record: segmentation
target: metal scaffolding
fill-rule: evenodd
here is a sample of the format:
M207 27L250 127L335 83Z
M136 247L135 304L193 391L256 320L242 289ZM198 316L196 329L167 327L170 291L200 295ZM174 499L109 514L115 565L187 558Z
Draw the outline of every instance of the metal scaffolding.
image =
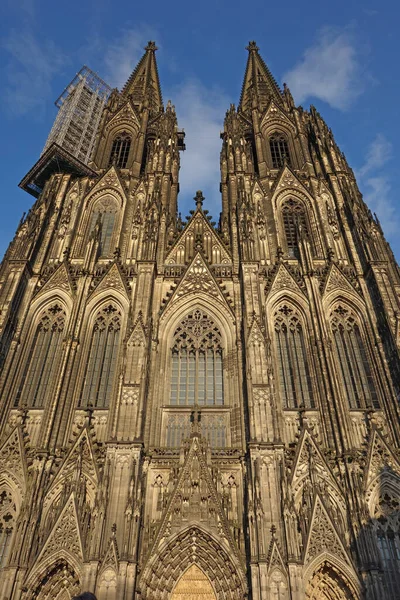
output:
M84 65L60 96L55 103L59 110L41 155L43 155L53 142L87 165L91 158L103 109L111 92L111 88L95 73Z

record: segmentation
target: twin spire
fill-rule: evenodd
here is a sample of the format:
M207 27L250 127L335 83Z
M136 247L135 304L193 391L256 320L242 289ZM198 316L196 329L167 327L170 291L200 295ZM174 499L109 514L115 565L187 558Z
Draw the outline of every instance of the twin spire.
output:
M278 85L264 61L260 55L256 42L251 41L247 47L249 54L240 98L239 109L243 112L250 112L255 105L262 110L267 107L272 97L278 104L282 104L282 95ZM124 96L131 96L134 104L147 104L153 114L161 111L163 107L162 95L155 55L157 48L154 41L149 41L145 49L145 53L124 86L121 93Z
M162 96L155 54L157 48L154 41L149 41L145 49L145 53L127 81L121 92L122 96L126 96L130 95L134 104L147 104L151 113L157 113L161 111L163 106Z

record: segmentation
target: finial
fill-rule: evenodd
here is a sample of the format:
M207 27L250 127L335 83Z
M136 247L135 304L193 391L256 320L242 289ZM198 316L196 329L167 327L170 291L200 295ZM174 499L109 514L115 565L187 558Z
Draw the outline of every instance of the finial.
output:
M254 41L250 41L248 47L247 45L246 50L248 50L250 52L255 51L256 53L259 49L255 41L253 40Z
M149 41L145 49L146 52L150 51L154 51L158 50L154 41Z
M196 203L196 208L201 209L203 204L204 198L204 197L201 190L198 190L194 199Z

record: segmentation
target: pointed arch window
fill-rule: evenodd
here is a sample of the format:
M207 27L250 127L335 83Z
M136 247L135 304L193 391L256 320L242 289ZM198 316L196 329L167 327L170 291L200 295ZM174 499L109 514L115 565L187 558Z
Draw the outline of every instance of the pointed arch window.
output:
M308 355L302 323L297 311L285 304L278 309L274 316L278 366L280 392L284 408L298 408L302 406L306 408L314 408L315 406Z
M21 400L29 407L40 408L44 406L56 376L57 368L61 354L66 316L64 309L57 303L50 307L43 313L37 326L29 352L16 398L15 404L17 407Z
M131 145L131 136L125 133L123 133L114 138L112 145L109 162L109 166L113 165L119 168L126 168L127 163L130 149Z
M380 408L374 380L364 341L355 315L346 307L340 305L331 313L331 326L336 356L339 367L339 374L351 409L371 407Z
M16 519L16 506L10 489L4 485L0 487L0 569L6 566L10 552L12 537L15 529Z
M283 167L285 163L290 166L291 165L290 156L287 137L283 134L279 132L276 132L270 136L269 141L271 155L272 161L272 166L275 170Z
M299 258L299 253L298 238L300 234L309 239L309 229L307 217L304 205L300 202L292 198L288 198L282 205L282 211L283 223L289 257Z
M92 234L97 224L101 224L100 249L100 256L108 256L112 250L112 246L114 231L118 209L116 201L111 197L106 197L96 203L92 211L89 229L89 236Z
M109 405L114 382L119 348L121 325L121 313L116 307L110 304L102 309L97 313L94 325L91 334L90 345L87 362L81 394L80 406L91 406L99 408L107 408Z
M172 350L172 368L170 401L171 405L190 406L194 405L205 406L223 406L223 378L221 334L214 322L202 311L198 309L188 315L181 323L175 332Z

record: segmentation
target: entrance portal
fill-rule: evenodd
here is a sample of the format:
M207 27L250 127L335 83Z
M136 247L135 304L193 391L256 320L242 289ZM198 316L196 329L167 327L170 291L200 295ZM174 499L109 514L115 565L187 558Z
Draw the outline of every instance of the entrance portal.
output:
M179 580L172 593L171 600L217 600L215 593L209 580L200 568L193 564L182 576Z

